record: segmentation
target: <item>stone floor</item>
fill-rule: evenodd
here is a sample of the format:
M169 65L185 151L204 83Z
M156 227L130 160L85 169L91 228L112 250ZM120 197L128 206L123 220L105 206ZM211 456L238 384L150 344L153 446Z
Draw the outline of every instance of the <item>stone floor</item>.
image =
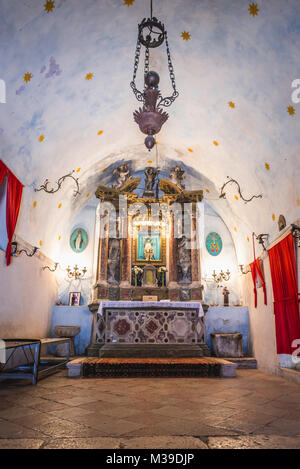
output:
M69 379L64 371L40 381L36 387L10 381L0 384L0 448L104 448L111 449L136 448L175 448L179 449L218 448L300 448L300 386L280 378L255 370L238 370L235 379L209 378L143 378Z

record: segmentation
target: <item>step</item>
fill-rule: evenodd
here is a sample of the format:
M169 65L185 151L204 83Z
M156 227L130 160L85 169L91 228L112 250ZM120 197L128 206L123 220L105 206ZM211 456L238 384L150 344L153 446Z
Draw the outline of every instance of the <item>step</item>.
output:
M104 358L82 357L71 361L67 364L68 372L68 376L72 378L84 376L87 377L148 377L186 377L236 377L237 364L221 358L210 357L192 358Z
M105 344L99 351L99 358L128 358L130 357L135 358L187 358L208 356L210 350L206 344L201 345L183 344L123 344L115 343L113 344Z
M237 368L240 369L257 369L257 361L255 358L251 357L243 357L239 358L231 357L227 358L226 356L226 360L237 364Z

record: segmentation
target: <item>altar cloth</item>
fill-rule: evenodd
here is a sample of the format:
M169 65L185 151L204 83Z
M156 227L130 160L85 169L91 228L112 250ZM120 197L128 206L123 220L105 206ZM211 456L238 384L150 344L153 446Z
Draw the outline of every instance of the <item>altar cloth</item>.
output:
M102 301L99 305L98 311L94 317L92 339L93 344L115 343L132 344L199 344L205 343L206 335L205 317L201 302L158 302L130 301Z

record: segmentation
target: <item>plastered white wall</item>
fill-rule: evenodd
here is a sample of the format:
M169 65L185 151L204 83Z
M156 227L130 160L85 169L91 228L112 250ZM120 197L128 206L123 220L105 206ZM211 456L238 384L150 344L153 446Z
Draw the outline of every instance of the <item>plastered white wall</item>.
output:
M10 266L5 266L5 255L4 251L0 250L0 338L37 338L49 336L51 324L51 315L53 306L57 298L57 285L55 276L48 270L42 271L42 267L46 264L44 260L36 256L29 258L24 254L19 257L13 258Z

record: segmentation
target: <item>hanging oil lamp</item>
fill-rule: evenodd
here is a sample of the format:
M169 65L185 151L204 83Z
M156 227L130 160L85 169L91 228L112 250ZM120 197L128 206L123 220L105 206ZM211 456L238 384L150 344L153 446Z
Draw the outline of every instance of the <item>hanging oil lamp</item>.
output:
M169 116L162 108L169 107L179 95L176 87L174 71L171 58L165 26L156 18L152 14L152 0L150 5L151 7L150 18L144 18L138 26L138 36L135 57L133 78L130 85L138 101L142 102L144 105L134 112L134 119L143 133L147 135L145 139L145 145L149 151L154 147L156 140L154 136L158 134L163 124L165 123ZM157 72L153 71L149 71L150 49L160 47L165 41L167 55L169 74L173 89L172 95L168 97L162 97L158 87L160 78ZM142 44L145 48L144 79L144 91L142 92L137 89L135 81L139 63L141 48Z

